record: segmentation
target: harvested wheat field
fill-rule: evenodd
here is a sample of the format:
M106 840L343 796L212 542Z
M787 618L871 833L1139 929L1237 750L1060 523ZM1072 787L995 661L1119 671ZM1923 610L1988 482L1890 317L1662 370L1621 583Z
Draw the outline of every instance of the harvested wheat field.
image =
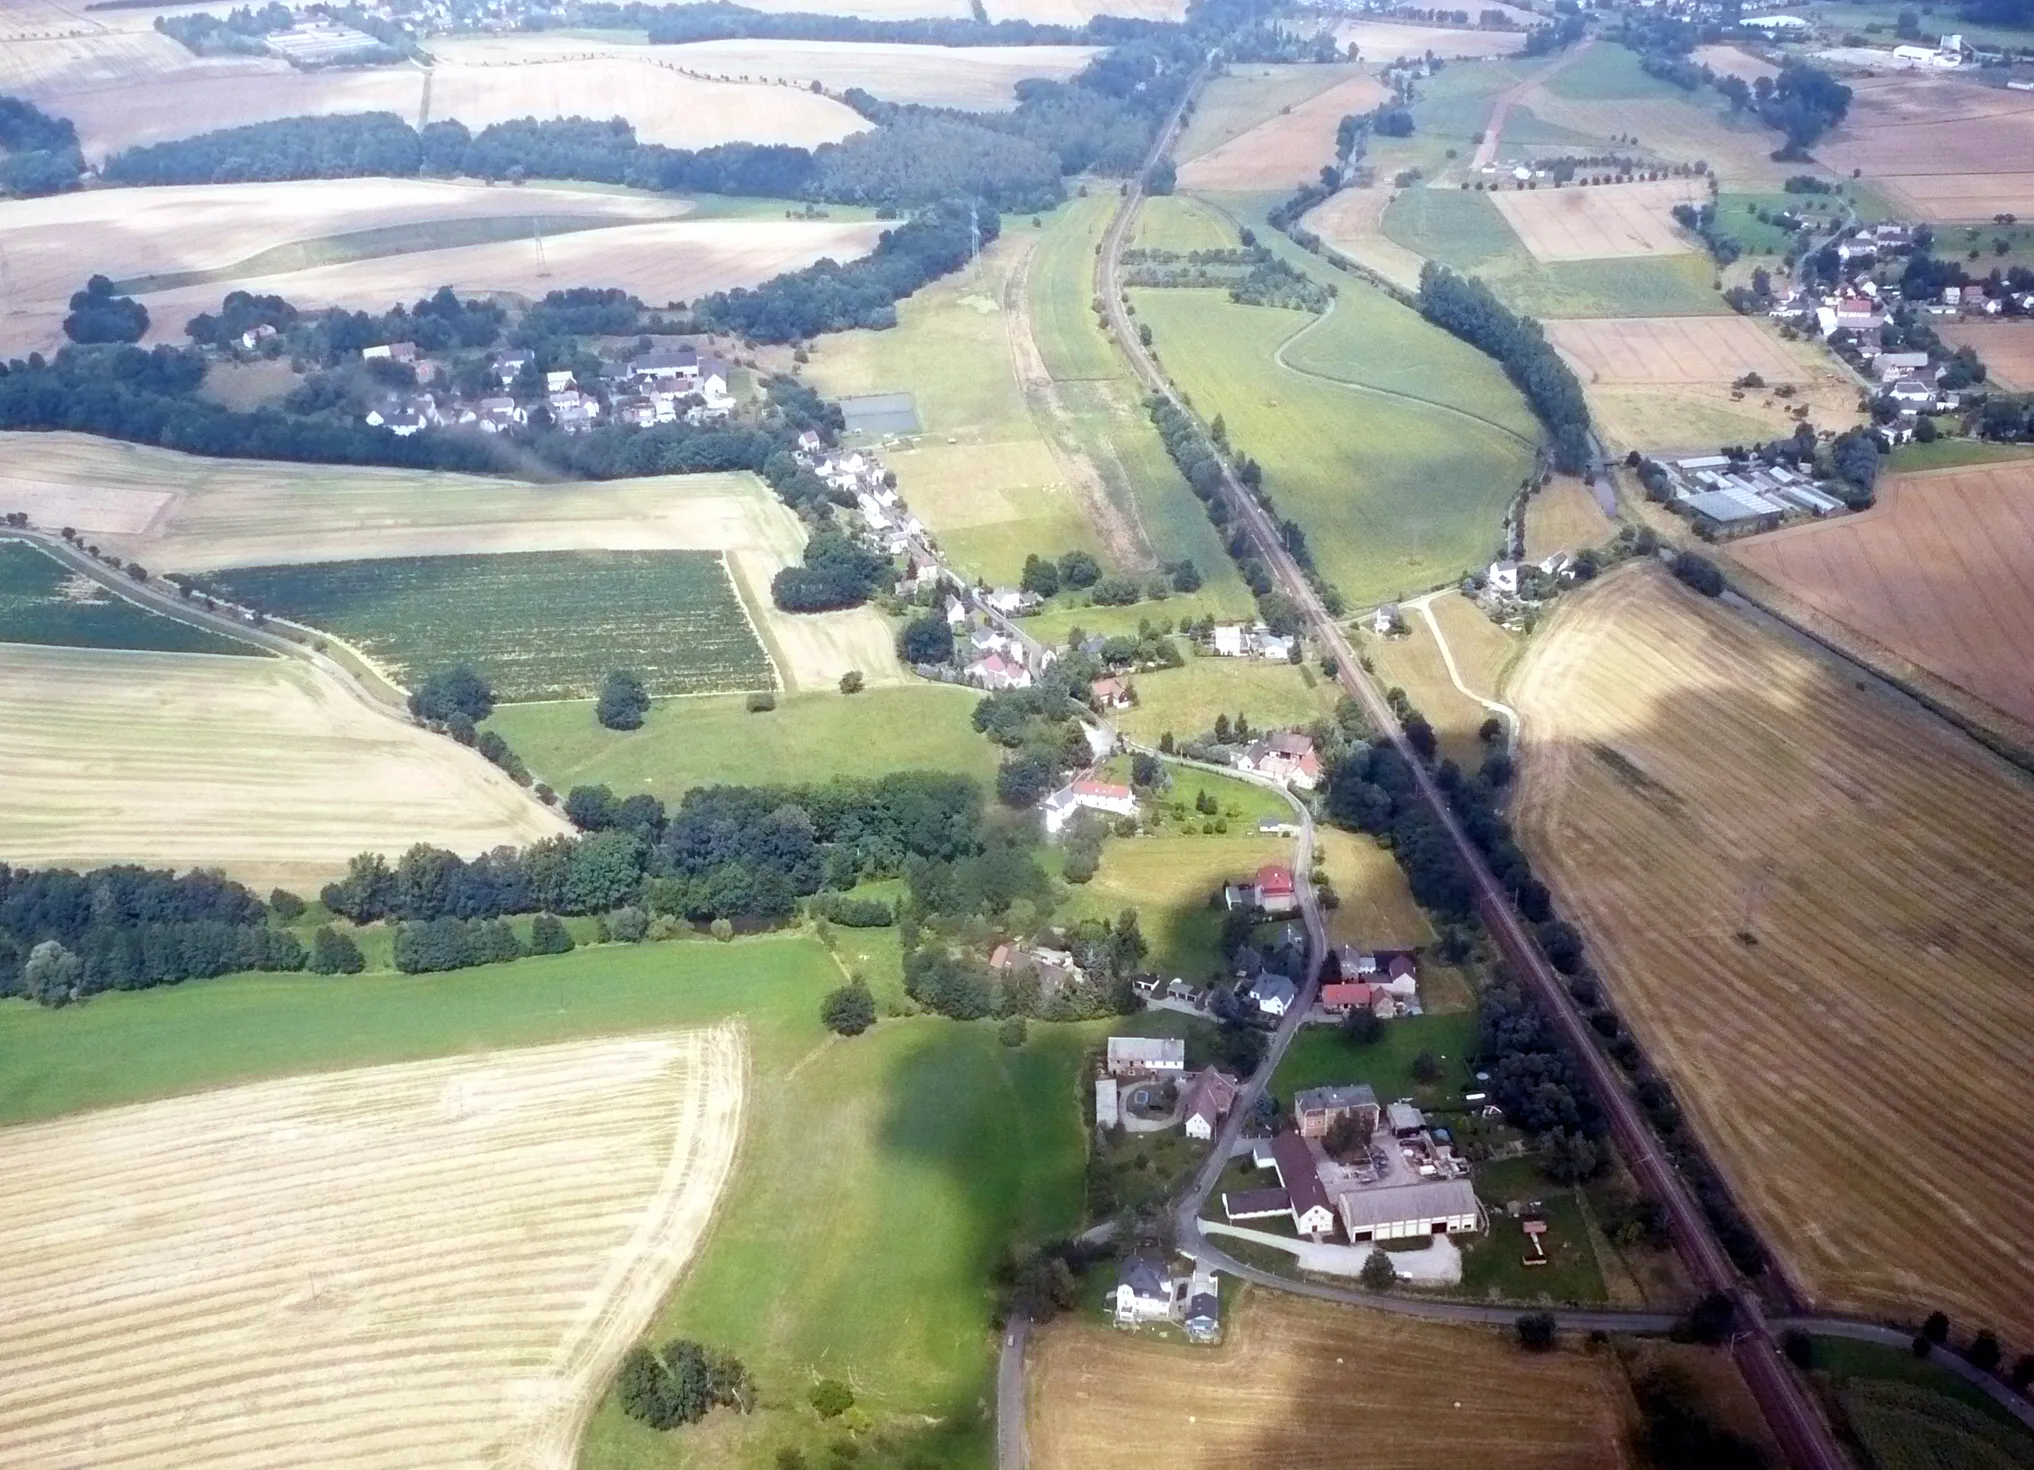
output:
M2007 323L1984 321L1959 320L1944 322L1936 327L1938 334L1953 347L1972 346L1988 369L1988 381L1998 387L2017 392L2034 391L2034 325L2024 321Z
M703 474L547 486L466 474L209 459L80 435L0 433L0 511L23 510L39 526L71 525L108 550L159 571L207 571L236 566L477 553L590 550L715 550L724 552L745 602L790 689L830 686L849 669L859 669L871 685L903 681L888 623L872 606L814 615L777 610L768 591L774 572L799 559L807 536L801 522L760 480L748 474Z
M1335 26L1335 39L1345 47L1352 43L1358 46L1358 56L1367 63L1378 64L1401 58L1419 58L1430 52L1441 58L1482 58L1508 56L1520 50L1527 40L1526 31L1486 31L1389 22L1349 21ZM1536 17L1526 17L1526 24L1535 23Z
M1098 16L1113 16L1164 22L1177 22L1184 18L1187 8L1186 0L988 0L984 7L990 21L1026 20L1041 24L1081 25ZM799 8L794 2L786 8Z
M1586 483L1578 476L1555 474L1547 487L1535 493L1525 505L1525 541L1526 559L1537 562L1553 554L1603 545L1615 532L1616 525Z
M1794 430L1793 409L1805 406L1818 426L1841 429L1859 420L1856 385L1810 344L1786 342L1762 322L1734 315L1707 317L1550 320L1544 324L1550 340L1576 370L1604 438L1621 450L1711 449L1718 443L1785 436ZM1754 372L1767 384L1764 389L1733 389L1733 382ZM1784 398L1771 391L1784 386L1795 390Z
M1137 1445L1136 1462L1192 1470L1346 1466L1377 1470L1431 1470L1437 1466L1505 1465L1512 1470L1612 1470L1628 1463L1624 1450L1629 1399L1612 1354L1523 1354L1505 1333L1433 1324L1251 1290L1231 1313L1226 1342L1211 1351L1064 1318L1041 1332L1031 1352L1028 1429L1031 1463L1043 1470L1086 1470L1121 1459L1122 1446Z
M1202 154L1181 162L1177 180L1182 187L1214 191L1269 191L1317 181L1320 167L1334 160L1337 130L1342 116L1369 111L1391 95L1375 78L1357 73Z
M2034 729L2034 461L1903 474L1880 483L1877 504L1861 514L1787 529L1735 545L1730 555L1815 610Z
M84 867L109 862L218 867L263 892L275 884L313 893L363 849L398 853L419 840L472 855L503 844L521 845L568 830L562 819L473 752L369 705L364 697L300 661L0 645L0 770L0 848L15 863Z
M1675 204L1705 202L1707 185L1695 179L1669 179L1588 187L1576 186L1528 191L1508 190L1494 192L1489 196L1535 258L1544 261L1572 261L1688 253L1697 248L1692 238L1677 229L1670 213Z
M468 182L361 178L279 183L258 183L87 191L0 203L0 228L6 238L7 290L0 306L0 351L20 352L60 340L59 325L71 295L91 272L119 281L194 273L217 273L245 263L251 275L286 264L313 264L336 237L380 232L390 250L415 250L430 245L433 229L458 230L467 221L536 218L583 227L670 219L692 208L687 200L548 184L509 189ZM234 281L216 281L198 292L212 310ZM164 334L180 334L187 313L155 324Z
M1735 75L1749 84L1760 78L1776 78L1779 74L1779 68L1773 64L1734 46L1718 44L1695 47L1690 59L1699 66L1707 66L1720 75Z
M1544 878L1588 937L1610 993L1698 1126L1739 1197L1791 1273L1819 1304L1865 1315L1911 1318L1932 1307L2018 1342L2034 1340L2034 1245L2024 1229L2026 1183L2034 1168L2034 909L2034 785L1915 706L1645 565L1616 572L1563 601L1507 691L1526 722L1518 827Z
M485 1465L571 1470L581 1428L618 1362L701 1239L733 1162L743 1106L743 1043L731 1026L355 1070L239 1087L15 1128L0 1134L10 1198L0 1284L0 1459L12 1466L256 1470L297 1463L374 1470Z
M1425 258L1390 239L1382 230L1381 219L1398 192L1387 187L1341 189L1303 217L1302 223L1335 250L1407 290L1416 290Z
M1842 173L1857 169L1904 214L1935 221L1989 221L1998 213L2034 214L2034 94L1981 86L1940 76L1903 73L1854 81L1854 99L1843 125L1818 144L1818 157Z

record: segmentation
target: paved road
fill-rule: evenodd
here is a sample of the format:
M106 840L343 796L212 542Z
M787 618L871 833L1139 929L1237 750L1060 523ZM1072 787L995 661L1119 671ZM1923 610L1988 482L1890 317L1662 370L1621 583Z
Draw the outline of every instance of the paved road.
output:
M1264 509L1225 466L1225 495L1275 580L1303 613L1318 646L1337 658L1340 682L1401 755L1471 877L1481 918L1512 971L1531 987L1590 1080L1607 1116L1615 1143L1640 1184L1666 1210L1674 1243L1700 1289L1727 1293L1733 1299L1742 1328L1733 1353L1781 1448L1796 1470L1846 1470L1849 1462L1779 1350L1758 1295L1739 1278L1684 1182L1660 1152L1649 1127L1550 967L1546 964L1479 851L1469 839L1374 684L1363 672L1352 647L1294 563ZM1146 387L1188 411L1139 340L1126 310L1120 280L1120 254L1142 195L1141 177L1131 182L1104 239L1096 277L1111 331ZM1252 1081L1231 1120L1243 1117L1261 1088L1263 1073ZM1169 146L1181 122L1176 113L1158 142L1159 152ZM1211 1155L1208 1188L1227 1150L1219 1147ZM1198 1233L1182 1211L1182 1243ZM1291 1039L1282 1026L1273 1056Z
M1031 1324L1027 1316L1018 1315L1005 1327L997 1374L996 1426L998 1470L1023 1470L1026 1463L1024 1384L1025 1358Z

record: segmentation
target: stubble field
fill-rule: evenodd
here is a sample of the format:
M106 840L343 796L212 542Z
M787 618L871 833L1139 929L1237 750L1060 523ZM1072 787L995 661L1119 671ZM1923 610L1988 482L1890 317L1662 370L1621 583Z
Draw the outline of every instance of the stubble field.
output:
M1429 1470L1436 1465L1510 1465L1525 1470L1614 1470L1629 1463L1623 1447L1629 1402L1612 1355L1565 1352L1528 1356L1497 1333L1443 1326L1252 1291L1232 1313L1226 1342L1212 1350L1119 1333L1108 1327L1064 1318L1042 1333L1032 1351L1028 1430L1033 1462L1045 1470L1084 1470L1110 1461L1125 1443L1138 1445L1142 1460L1190 1470L1359 1464L1379 1470Z
M1180 187L1216 191L1282 191L1301 183L1315 182L1320 168L1334 159L1337 126L1344 115L1367 112L1390 95L1378 80L1352 67L1308 69L1340 77L1325 88L1206 151L1188 155L1179 163L1178 180ZM1223 78L1232 85L1249 86L1249 78Z
M17 1465L263 1467L306 1462L363 1469L491 1463L570 1470L582 1426L614 1366L701 1240L734 1160L744 1097L741 1037L727 1027L342 1072L235 1088L0 1132L9 1185L10 1249L0 1267L0 1351L14 1367L0 1386L0 1458Z
M1740 543L1731 555L1822 613L2034 729L2034 463L1966 467L1899 476L1880 486L1876 506L1862 514L1792 528Z
M1696 248L1692 238L1677 229L1670 213L1675 205L1706 199L1706 188L1689 178L1588 187L1568 187L1530 191L1506 190L1491 195L1498 208L1536 258L1543 261L1572 261L1688 253Z
M2025 901L2034 877L2034 793L2025 779L1943 724L1643 566L1566 599L1510 687L1527 735L1518 825L1543 874L1589 939L1611 995L1676 1091L1762 1232L1814 1300L1843 1311L1908 1318L1934 1307L2018 1342L2034 1339L2034 1257L2019 1226L2034 1149L2034 1081L2023 1063L2034 1038L2034 926Z
M1605 513L1594 493L1579 477L1557 474L1546 488L1535 493L1527 502L1525 514L1526 559L1537 562L1558 551L1573 551L1601 545L1615 533L1617 523Z
M1854 100L1843 125L1820 143L1817 153L1832 167L1845 173L1856 168L1905 215L1932 221L1989 220L2000 212L2034 215L2034 96L1937 76L1900 74L1861 79L1853 84Z
M1978 352L1988 371L1988 381L1998 387L2017 392L2034 391L2034 326L2026 323L2000 323L1973 321L1947 321L1937 328L1938 334L1953 348L1968 345Z
M1335 39L1345 46L1354 42L1363 61L1376 64L1403 57L1418 58L1431 51L1436 57L1477 59L1508 56L1520 50L1527 39L1525 31L1485 31L1377 21L1349 21L1336 26ZM1524 24L1534 23L1535 17L1525 17Z
M313 892L363 849L397 852L420 840L472 855L502 844L523 844L566 831L566 824L476 754L376 709L295 660L0 646L0 763L10 775L0 786L0 847L16 863L83 867L112 862L219 867L262 891L275 884Z
M1302 223L1335 249L1405 289L1416 290L1425 258L1386 236L1382 224L1384 213L1396 197L1395 191L1379 187L1342 189L1304 216Z

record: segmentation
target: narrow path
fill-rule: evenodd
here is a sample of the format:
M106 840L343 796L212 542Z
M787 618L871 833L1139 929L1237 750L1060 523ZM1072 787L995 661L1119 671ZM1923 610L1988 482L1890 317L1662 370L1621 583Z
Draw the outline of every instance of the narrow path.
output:
M1455 594L1437 591L1428 593L1404 605L1418 610L1431 633L1455 688L1464 695L1503 720L1506 727L1506 750L1508 755L1515 755L1520 729L1520 717L1512 707L1484 696L1469 688L1462 678L1448 642L1431 609L1431 604L1438 596Z
M1483 132L1483 139L1470 163L1471 171L1480 171L1494 162L1501 142L1502 133L1512 107L1533 90L1579 59L1596 43L1592 37L1586 38L1537 75L1517 84L1499 96Z

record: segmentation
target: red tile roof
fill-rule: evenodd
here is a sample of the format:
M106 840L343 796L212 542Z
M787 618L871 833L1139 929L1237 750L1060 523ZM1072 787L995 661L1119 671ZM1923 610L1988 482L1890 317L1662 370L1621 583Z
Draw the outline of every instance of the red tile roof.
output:
M1375 992L1371 984L1359 982L1341 982L1324 985L1320 991L1320 1000L1322 1005L1329 1008L1348 1007L1368 1007L1373 1003Z
M1075 794L1084 796L1122 800L1130 799L1133 795L1132 789L1127 785L1083 780L1074 782L1072 788Z
M1270 864L1259 869L1257 875L1257 885L1261 893L1291 894L1295 892L1293 875L1290 869L1282 865Z

